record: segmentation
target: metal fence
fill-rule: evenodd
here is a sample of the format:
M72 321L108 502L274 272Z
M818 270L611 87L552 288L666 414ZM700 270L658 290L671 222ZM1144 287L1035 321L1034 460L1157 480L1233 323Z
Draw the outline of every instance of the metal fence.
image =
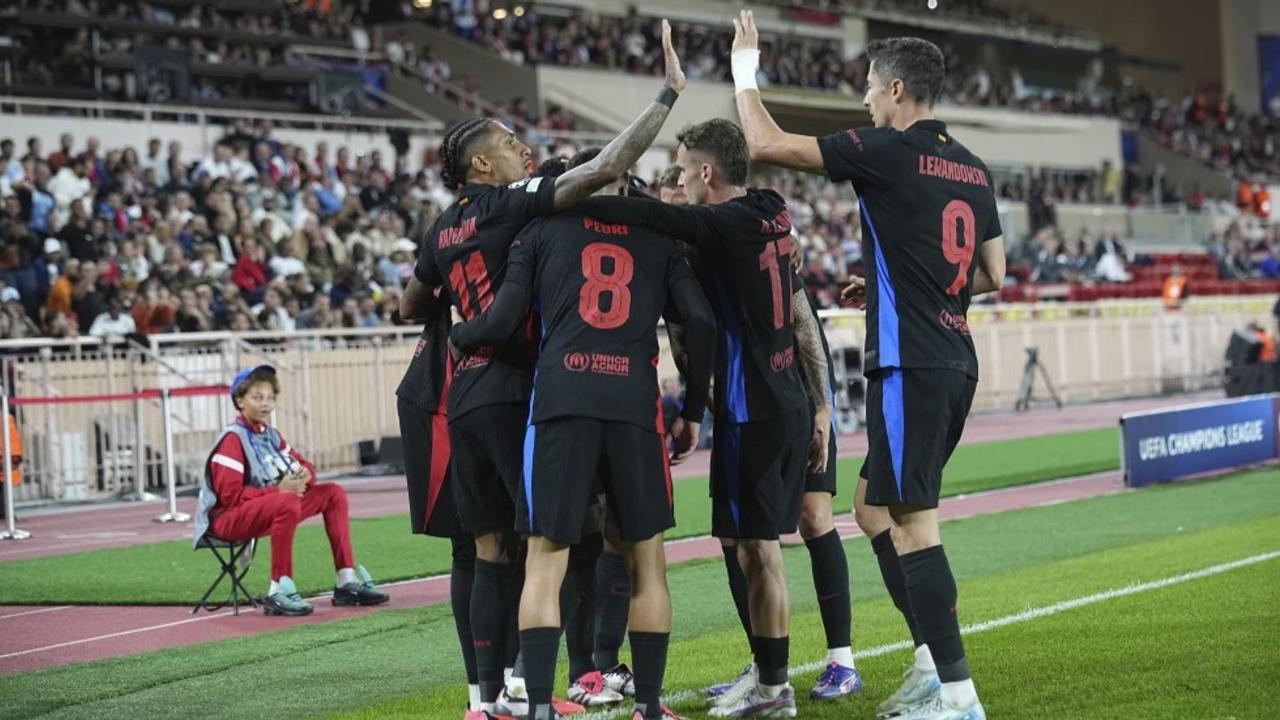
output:
M0 342L0 364L23 448L22 484L10 494L19 505L97 500L165 492L168 462L178 489L197 485L214 438L235 414L225 390L208 393L191 390L225 385L238 369L264 363L277 367L282 387L275 424L323 472L350 471L358 466L360 445L399 434L394 392L410 359L420 327L271 332L156 335L146 345L109 343L91 337L67 342L46 339ZM1269 322L1272 297L1193 298L1182 313L1165 313L1157 300L975 306L968 315L982 372L974 409L1014 407L1025 364L1025 349L1033 346L1064 401L1079 402L1198 390L1221 385L1225 345L1232 331L1252 321ZM864 333L863 313L836 309L822 313L831 345L841 357L858 358ZM860 369L855 359L841 374L855 386L836 400L843 414L858 414ZM677 374L661 331L660 378Z

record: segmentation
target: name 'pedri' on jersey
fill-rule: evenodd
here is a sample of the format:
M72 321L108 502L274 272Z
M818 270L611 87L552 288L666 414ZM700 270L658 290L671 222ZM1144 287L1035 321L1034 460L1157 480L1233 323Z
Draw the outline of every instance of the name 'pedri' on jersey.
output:
M776 419L807 410L808 400L796 366L792 298L800 283L789 263L793 241L789 212L783 198L772 190L752 188L742 196L714 205L673 206L660 203L631 203L607 209L609 221L643 225L696 246L703 268L700 274L717 319L720 333L715 368L716 419L721 422L742 423Z
M826 172L833 181L850 181L860 199L867 300L865 367L868 372L883 368L941 368L961 371L977 380L978 363L967 320L978 245L1002 234L989 172L983 162L948 134L944 122L921 119L902 132L889 128L852 129L818 139Z
M536 177L499 187L469 183L459 193L458 200L443 212L426 234L414 276L427 287L444 286L464 321L475 317L490 306L505 277L510 245L521 229L535 218L554 213L555 182L547 178ZM530 317L525 330L495 345L478 348L456 364L449 393L448 414L452 421L477 408L494 404L527 402L531 391L533 363L536 357L536 322Z

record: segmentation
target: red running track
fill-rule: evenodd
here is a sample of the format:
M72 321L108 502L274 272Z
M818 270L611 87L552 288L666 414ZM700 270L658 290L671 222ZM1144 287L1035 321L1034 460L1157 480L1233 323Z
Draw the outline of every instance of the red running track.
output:
M235 617L230 611L192 616L185 607L59 606L54 607L0 606L0 674L10 674L71 663L123 656L148 651L257 634L305 624L321 623L376 612L377 608L333 608L322 596L313 615L302 618L268 617L250 609ZM942 519L955 519L1021 508L1047 505L1125 491L1117 473L1104 474L998 490L946 499L939 505ZM386 607L409 608L445 602L449 600L449 581L446 575L388 585L393 601ZM669 541L667 552L668 563L720 556L720 544L715 538L703 537ZM837 518L837 526L845 538L861 534L848 513ZM799 543L798 535L783 540Z
M321 623L369 613L378 609L334 608L322 597L313 615L305 618L269 618L251 610L235 618L229 611L191 616L185 607L136 607L0 606L0 675L277 630L301 624ZM188 538L190 526L152 523L151 518L163 511L163 503L119 503L114 505L46 510L20 516L22 527L35 533L33 538L19 543L0 543L0 561ZM970 418L963 443L1031 436L1110 426L1124 413L1191 402L1202 398L1182 397L1085 405L1056 410L981 415ZM942 518L950 519L1050 504L1124 491L1117 473L1104 474L950 498L941 503ZM403 477L346 479L353 517L376 517L405 512ZM416 607L448 601L448 577L437 577L392 584L393 608ZM668 559L671 563L720 555L718 540L702 537L669 542ZM706 475L710 455L700 452L676 470L679 477ZM865 451L865 434L843 437L840 456L858 455ZM837 517L837 525L846 538L859 534L850 514ZM195 499L182 499L179 508L190 511Z
M0 542L0 562L114 547L121 547L170 540L190 540L190 524L158 524L151 520L166 510L163 502L124 502L112 504L18 512L18 527L32 533L32 538L22 541ZM1120 414L1197 401L1206 396L1182 396L1175 398L1144 399L1073 406L1061 410L1039 409L1024 413L1006 412L976 415L969 419L962 442L967 443L1035 436L1116 425ZM403 476L373 478L347 478L340 480L348 489L352 517L379 517L407 512ZM710 452L700 451L672 472L678 478L706 475L709 471ZM840 437L840 457L859 456L866 451L865 432ZM195 498L179 498L178 509L184 512L194 512ZM307 522L321 523L317 516Z

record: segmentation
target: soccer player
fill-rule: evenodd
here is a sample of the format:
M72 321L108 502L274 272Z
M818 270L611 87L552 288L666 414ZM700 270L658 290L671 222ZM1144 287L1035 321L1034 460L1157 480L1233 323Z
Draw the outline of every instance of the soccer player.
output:
M606 686L610 691L627 696L634 696L634 678L629 665L620 661L619 652L627 631L630 590L630 579L621 554L606 541L596 571L596 588L594 604L596 614L594 650L593 655L595 667L600 669ZM680 168L674 164L662 173L657 183L658 195L661 202L679 205L686 205L683 190L679 186ZM666 326L673 351L677 350L677 333L683 333L683 328L668 322Z
M411 319L419 316L427 296L443 285L461 317L471 319L490 306L505 277L508 249L514 237L531 220L571 206L625 173L653 141L686 81L671 41L670 25L663 20L662 34L667 76L658 98L593 160L550 181L530 176L533 152L502 124L482 117L462 122L448 130L441 145L442 175L447 183L458 190L458 201L443 212L427 234L415 270L401 301L401 315ZM472 599L472 624L483 710L490 713L503 684L502 663L508 625L515 496L520 482L522 436L530 392L535 329L531 320L526 334L475 350L456 364L447 407L457 503L464 527L475 536L477 557Z
M937 45L917 38L878 39L866 47L871 62L865 99L875 127L840 132L819 139L783 132L765 110L755 85L759 37L750 11L735 19L732 66L738 107L753 159L851 183L860 198L865 256L875 271L845 288L844 300L867 307L865 365L868 379L867 418L869 450L855 493L856 519L872 541L887 589L906 620L917 645L917 660L901 688L877 708L881 714L916 720L976 720L986 717L972 682L959 631L956 585L942 545L937 513L942 471L961 435L976 386L979 368L965 315L972 295L997 290L1004 274L1003 242L989 173L983 163L954 138L932 112L945 78L945 61Z
M827 460L828 393L819 391L815 403L823 414L815 432L804 385L796 368L795 323L809 320L809 310L795 305L808 302L789 263L793 244L789 212L783 199L773 190L747 189L748 153L742 130L728 120L714 119L689 127L678 135L677 160L688 207L643 202L612 208L606 220L645 225L695 245L719 327L712 460L713 533L734 550L725 552L730 564L735 555L746 581L750 639L756 668L714 701L712 717L789 716L795 713L794 691L787 680L789 648L789 600L778 536L796 530L807 463L813 472L825 471ZM819 385L828 372L823 365L812 372Z
M399 420L403 442L412 533L450 539L452 546L452 562L450 576L451 605L462 653L469 692L468 713L479 714L481 697L477 680L476 657L471 629L470 610L476 558L474 538L462 528L453 496L455 484L449 471L450 449L447 424L446 405L453 366L448 360L449 302L442 292L432 296L424 317L425 326L407 370L396 391Z
M851 646L851 599L847 558L839 533L835 527L832 503L837 491L837 449L832 414L834 402L835 380L829 345L812 297L807 297L808 321L796 323L797 352L801 359L799 366L810 396L811 412L827 431L827 463L824 469L806 474L798 527L810 556L811 572L827 643L827 664L809 694L812 699L833 700L861 690L862 680L855 666ZM828 399L828 408L824 415L815 399L816 394ZM825 367L826 383L811 377ZM793 267L798 267L801 252L796 252Z
M532 720L552 720L551 692L560 636L560 594L569 560L569 547L580 540L588 507L595 500L597 476L607 495L614 544L623 554L631 573L630 638L634 666L635 720L674 718L659 702L669 640L671 611L662 534L674 524L671 481L657 380L658 347L655 327L660 315L689 327L689 399L670 431L676 442L674 461L682 460L695 446L711 374L714 320L698 282L673 241L643 228L601 221L598 212L619 204L654 204L652 200L599 197L565 213L531 223L515 239L505 283L491 307L474 320L454 327L450 338L463 352L497 342L518 329L536 295L545 327L524 440L524 475L518 515L520 531L529 535L526 580L520 603L520 637Z

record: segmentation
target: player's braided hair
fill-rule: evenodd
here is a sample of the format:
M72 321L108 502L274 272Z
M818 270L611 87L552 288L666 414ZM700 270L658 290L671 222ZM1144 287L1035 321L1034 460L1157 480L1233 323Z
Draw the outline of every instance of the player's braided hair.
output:
M486 118L474 118L457 123L447 130L441 143L439 153L442 163L441 175L446 186L452 189L461 188L466 182L472 156L469 151L475 140L482 136L490 121Z

